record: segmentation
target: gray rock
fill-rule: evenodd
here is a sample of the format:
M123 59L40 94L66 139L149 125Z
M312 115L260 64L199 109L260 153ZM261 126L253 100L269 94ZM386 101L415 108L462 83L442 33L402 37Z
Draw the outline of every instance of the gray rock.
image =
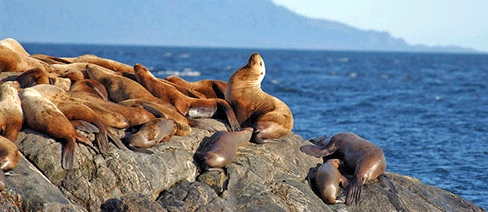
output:
M16 200L22 203L20 209L26 211L210 211L408 211L484 211L481 207L448 192L422 183L410 177L389 173L365 184L360 205L347 206L343 204L327 205L316 195L306 178L323 160L302 153L298 147L311 143L293 133L264 144L247 143L240 147L233 162L220 171L202 171L194 161L194 154L202 140L218 130L226 130L225 125L218 121L210 119L200 119L190 135L184 137L174 136L167 142L148 148L155 153L150 155L129 150L121 150L111 143L108 155L101 155L91 148L80 144L76 146L74 169L68 171L61 168L61 143L42 134L27 128L22 130L16 143L20 150L25 156L11 172L18 173L7 177L7 190L20 195ZM118 130L116 134L123 138L129 132ZM87 134L88 139L94 139L93 134Z

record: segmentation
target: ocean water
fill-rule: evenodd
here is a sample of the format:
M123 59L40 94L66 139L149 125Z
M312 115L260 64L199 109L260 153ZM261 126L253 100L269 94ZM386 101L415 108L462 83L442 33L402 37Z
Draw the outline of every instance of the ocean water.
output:
M421 182L441 188L467 199L487 209L488 203L488 55L396 53L313 51L246 49L224 49L167 47L117 46L38 44L23 44L27 51L32 54L44 54L63 57L73 57L85 54L92 54L132 65L138 63L147 67L158 77L163 78L169 75L177 75L189 81L195 81L205 79L227 80L234 71L246 64L249 57L254 51L259 52L265 61L266 74L261 87L264 91L280 99L290 107L294 117L294 132L306 139L326 135L330 136L342 132L352 132L380 146L385 153L388 171L418 178Z

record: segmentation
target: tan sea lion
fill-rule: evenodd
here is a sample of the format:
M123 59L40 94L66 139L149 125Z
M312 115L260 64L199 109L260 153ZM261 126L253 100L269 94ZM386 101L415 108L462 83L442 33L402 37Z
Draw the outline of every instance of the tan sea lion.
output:
M205 98L214 98L225 99L225 92L227 85L227 83L223 81L217 80L207 80L209 79L193 82L189 82L177 76L168 76L164 79L166 80L187 89L191 91L195 91L205 96Z
M29 53L27 53L23 47L19 42L12 38L7 38L0 41L0 43L1 46L4 46L10 49L14 52L22 56L30 56Z
M89 77L86 71L86 66L91 63L71 63L69 64L52 64L50 65L55 73L62 77L69 78L72 82L76 82L80 80L86 79L90 78Z
M11 49L5 46L0 45L0 72L24 72L36 68L41 69L49 73L53 70L51 68L47 63L25 55L19 54L15 52Z
M223 99L198 99L189 97L185 95L172 86L159 80L150 73L148 69L138 63L134 67L135 74L138 82L148 90L152 94L165 102L175 106L180 113L192 118L211 117L217 112L222 111L226 116L230 127L229 131L237 131L241 129L234 112L231 106Z
M158 107L151 107L164 115L163 117L175 120L181 124L178 125L185 128L177 130L177 135L186 135L191 132L190 121L183 116L173 105L169 104L154 96L145 88L140 84L132 80L122 76L117 75L112 71L96 65L87 65L87 71L91 79L95 79L104 85L111 100L118 103L119 102L127 100L136 100L142 103L156 105Z
M23 113L20 99L18 94L18 90L20 89L18 82L14 81L8 81L0 85L0 131L1 135L8 139L12 141L17 141L18 132L21 130L23 122Z
M177 128L177 124L174 120L162 118L157 118L143 125L138 131L138 132L132 135L128 138L129 148L133 149L137 151L141 151L140 147L141 148L146 148L151 147L159 143L163 142L167 142L176 132ZM143 151L147 153L153 153L148 150Z
M346 204L350 205L353 202L359 203L363 184L368 180L374 179L383 174L386 168L386 161L382 149L376 145L352 133L339 133L341 134L334 135L326 145L322 147L311 145L305 145L300 148L302 152L317 157L322 157L334 154L340 160L344 161L344 166L347 174L352 174L353 178L350 184L351 184L346 197Z
M40 60L50 65L57 64L70 64L70 62L61 58L56 57L47 55L40 54L36 54L34 55L30 55L30 57Z
M279 99L264 92L261 88L261 83L265 74L265 65L263 60L258 53L253 53L249 59L248 63L243 67L237 70L230 78L227 83L227 87L225 93L225 99L233 108L236 114L238 120L242 127L252 127L254 130L252 140L257 143L263 143L263 139L268 139L277 138L285 135L290 132L293 127L293 117L291 112L287 105Z
M10 140L1 136L0 137L0 191L4 190L6 184L4 175L4 171L9 170L15 167L18 162L19 158L19 152L17 146Z
M104 86L99 82L95 80L91 79L84 79L78 81L71 85L71 86L69 90L70 94L83 92L81 93L89 95L91 96L100 98L104 100L108 101L108 95L106 90Z
M20 85L21 88L25 88L33 86L39 84L49 84L54 85L57 75L46 72L44 69L39 68L36 68L26 71L17 77L16 81L18 81Z
M345 201L342 199L338 199L337 194L339 190L339 184L344 188L347 186L348 182L347 178L340 173L338 169L341 162L339 159L330 159L322 164L317 171L315 177L315 185L321 196L321 199L326 203L333 204L338 203L342 203Z
M133 67L129 65L116 61L110 59L102 58L99 57L94 55L88 54L73 58L61 58L72 63L88 63L95 64L114 71L117 72L121 72L134 73Z
M37 91L31 88L26 88L21 92L20 96L22 103L22 108L24 112L25 121L28 126L33 129L44 133L54 138L59 139L64 142L64 148L62 154L62 160L61 164L64 169L72 169L73 165L73 158L76 140L77 140L89 146L92 146L91 142L77 133L69 121L65 116L56 106L56 105L43 96Z
M213 168L222 168L232 162L239 147L246 142L248 142L251 140L253 129L251 128L244 128L242 131L236 132L216 131L207 141L206 139L204 144L202 141L201 147L197 150L195 157L199 160L201 160L202 164L206 169Z

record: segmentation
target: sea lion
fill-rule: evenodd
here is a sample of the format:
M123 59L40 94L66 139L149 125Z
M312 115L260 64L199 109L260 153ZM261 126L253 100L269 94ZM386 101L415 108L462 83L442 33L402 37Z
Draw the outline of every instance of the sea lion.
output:
M321 196L321 199L326 203L333 204L338 203L342 203L345 201L342 199L338 199L337 194L339 190L339 184L344 188L346 187L348 182L347 178L340 173L338 169L341 162L339 159L330 159L322 164L317 171L315 177L315 185Z
M350 184L351 184L346 197L346 204L349 205L354 202L359 203L363 184L368 180L374 179L383 174L386 168L386 161L382 149L376 145L352 133L340 133L335 135L334 135L326 145L321 147L313 145L305 145L300 148L302 152L317 157L322 157L334 154L333 156L337 156L340 160L344 161L344 167L347 174L352 174L353 178Z
M73 165L73 159L75 144L77 140L89 146L92 146L91 142L87 139L78 134L67 118L65 116L56 106L56 105L40 94L37 90L30 88L26 88L19 94L22 102L22 108L24 112L25 121L28 126L33 129L44 133L54 138L59 139L64 142L64 148L62 154L62 160L61 164L64 169L72 169Z
M4 46L10 49L14 52L22 56L30 56L29 53L27 53L23 47L19 42L12 38L7 38L0 41L0 43L1 46Z
M4 190L6 184L4 175L4 171L9 170L15 167L18 162L19 158L19 152L17 146L10 140L1 136L0 137L0 191Z
M70 64L70 62L61 58L56 57L47 55L40 54L36 54L34 55L30 55L30 57L40 60L50 65L57 64Z
M99 82L95 80L91 79L84 79L78 81L71 85L70 89L69 90L70 94L83 92L82 93L84 94L100 98L104 100L108 101L108 95L106 90L104 86Z
M18 81L20 85L21 88L25 88L33 86L39 84L49 84L54 85L55 83L55 79L58 75L48 73L43 69L39 68L36 68L26 71L17 77L16 81Z
M253 130L252 128L244 128L242 131L236 132L216 131L207 141L206 139L204 144L202 141L201 147L197 151L195 156L199 160L201 160L203 167L207 169L212 168L222 168L232 162L239 147L246 142L250 141L252 136Z
M0 45L0 72L24 72L31 69L38 68L43 70L49 73L52 71L51 67L46 63L31 57L17 53L8 47Z
M138 148L146 148L151 147L159 143L163 142L167 142L176 132L177 128L176 124L178 123L173 120L162 118L157 118L143 125L138 131L138 132L132 135L128 138L129 148L133 149L137 151L142 151ZM153 153L146 149L144 152L149 153Z
M12 141L17 141L18 132L21 130L23 122L23 113L20 99L18 94L18 90L20 89L18 82L14 81L8 81L0 85L0 131L1 135L8 139Z
M118 103L125 100L136 100L142 103L154 105L153 109L158 110L159 113L164 114L163 117L175 120L181 124L179 126L184 128L178 130L176 135L187 135L191 132L190 121L183 116L174 106L154 96L145 88L140 84L132 80L122 76L117 75L112 71L102 67L94 65L87 65L87 71L91 79L95 79L104 85L111 100Z
M95 64L108 69L112 70L116 72L121 72L134 73L133 68L132 66L116 61L110 59L102 58L99 57L94 55L88 54L77 57L71 58L60 58L67 61L68 61L72 63L88 63Z
M148 69L138 63L134 67L137 81L148 90L151 94L172 105L182 114L191 117L191 118L212 117L216 112L221 111L225 114L230 127L229 131L237 131L241 129L234 112L231 106L223 99L198 99L189 97L185 95L172 86L159 80L150 73Z
M293 117L291 112L287 105L279 99L264 92L261 88L261 83L265 74L265 65L263 60L258 53L252 53L247 64L233 73L227 83L227 87L225 91L225 99L233 108L236 114L238 120L242 127L252 127L254 130L252 140L256 143L263 143L264 139L278 138L290 132L293 127Z
M225 99L225 92L227 85L227 83L223 81L217 80L209 80L207 79L194 82L189 82L177 76L168 76L164 79L184 88L191 91L197 91L193 93L197 93L202 94L207 98L214 98Z

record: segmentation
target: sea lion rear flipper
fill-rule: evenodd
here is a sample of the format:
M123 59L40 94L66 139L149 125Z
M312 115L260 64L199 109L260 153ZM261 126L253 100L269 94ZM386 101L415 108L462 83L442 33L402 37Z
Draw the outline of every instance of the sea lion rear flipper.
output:
M305 153L312 156L318 157L318 158L326 156L331 154L333 153L331 153L325 149L321 149L320 147L313 145L305 145L301 147L300 146L300 150Z
M100 132L95 135L95 140L97 141L97 145L99 149L100 153L105 154L109 153L108 152L109 147L108 146L108 142L107 131L106 129L104 130L100 130Z
M63 169L67 170L71 170L73 167L75 143L75 139L74 138L72 139L67 141L63 146L62 155L62 159L61 164Z
M356 178L352 183L348 191L345 202L346 205L350 205L354 202L356 202L356 204L358 204L360 203L360 199L361 193L363 186L363 179L361 178Z
M123 150L127 150L127 148L117 136L109 130L107 132L108 137L115 143L118 148Z

